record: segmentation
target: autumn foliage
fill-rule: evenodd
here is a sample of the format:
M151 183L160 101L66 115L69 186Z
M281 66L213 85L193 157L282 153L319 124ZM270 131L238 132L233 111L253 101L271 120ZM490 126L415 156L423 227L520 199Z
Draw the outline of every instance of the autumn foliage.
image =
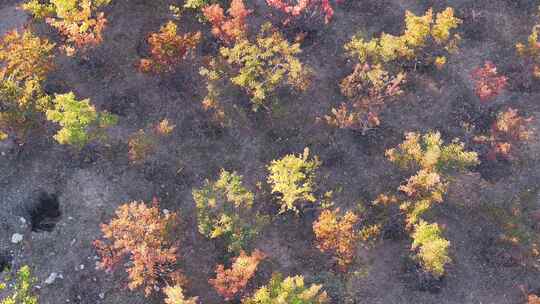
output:
M178 34L178 28L176 24L170 21L162 26L159 32L150 34L148 38L148 42L150 46L150 58L141 59L139 63L139 68L141 72L150 73L160 73L171 72L195 49L199 42L201 37L201 32L182 34L184 35Z
M289 154L280 159L272 161L268 167L269 174L267 180L272 189L272 193L277 193L280 197L280 214L289 210L299 212L298 205L306 202L313 203L317 200L314 195L315 181L317 170L321 163L317 157L309 159L309 149L305 148L303 154L299 155Z
M358 216L350 210L341 216L339 208L335 210L323 210L318 219L313 223L313 229L315 234L317 247L324 252L330 252L334 254L340 270L344 272L353 261L360 234L355 227L359 220Z
M45 79L47 74L54 68L54 45L45 39L39 38L27 28L21 34L16 30L6 33L0 41L0 140L6 139L9 134L15 134L18 139L24 138L28 130L40 125L43 114L51 105L51 98L45 94L42 88L42 83Z
M490 147L486 157L490 160L495 160L499 157L510 160L515 159L518 147L529 139L533 132L529 129L529 125L533 117L525 118L520 115L516 109L508 108L507 110L498 114L496 120L492 125L489 135L475 137L475 142L486 144Z
M232 43L245 36L247 31L246 18L251 14L251 10L247 10L242 0L232 0L230 7L227 12L228 16L225 15L224 10L219 4L214 4L204 7L202 11L204 15L212 25L212 34L224 42L228 44Z
M68 56L72 56L78 51L85 51L98 45L103 41L103 31L107 23L107 21L103 13L98 11L102 6L109 4L110 0L65 0L47 1L31 0L22 5L23 9L27 10L36 18L41 19L45 19L47 23L58 30L61 35L65 37L65 42L62 47Z
M176 224L176 214L172 213L161 214L157 200L154 199L152 206L148 206L143 202L132 202L121 206L117 209L115 218L108 224L101 224L104 240L95 240L94 244L101 259L98 265L101 269L110 271L126 258L131 262L126 270L130 280L128 287L132 290L143 288L146 295L150 294L157 288L166 283L176 284L182 281L182 275L175 269L178 248L170 237L170 232Z
M281 274L277 273L272 276L272 278L268 284L259 289L250 297L243 299L242 304L270 304L283 303L306 304L320 304L329 303L330 300L326 292L322 289L322 285L313 284L308 286L304 281L304 276L298 276L288 277L284 279Z
M243 290L249 281L254 275L260 262L266 257L260 250L255 250L251 255L247 255L244 251L241 251L239 256L234 259L231 268L225 269L224 265L218 265L216 268L216 278L208 280L209 282L226 301L231 300Z
M328 125L339 128L347 128L364 132L372 128L379 126L380 122L379 114L389 102L394 101L396 97L402 94L401 86L405 81L405 73L400 73L395 76L392 76L378 65L372 67L368 64L358 64L352 73L343 80L340 85L342 94L348 98L347 103L341 103L340 108L333 108L330 114L324 117Z
M423 135L415 133L407 133L404 141L395 148L387 150L386 154L389 160L401 168L418 170L416 174L408 178L406 182L398 188L403 195L398 201L400 210L404 213L407 225L407 229L410 233L413 240L411 249L415 254L415 258L424 270L437 279L445 274L445 267L451 260L448 253L449 241L443 237L442 229L435 223L430 224L425 219L426 213L432 209L433 205L443 202L449 180L449 175L457 171L463 171L479 163L477 153L466 151L463 143L455 140L445 145L439 132L431 132Z
M488 101L494 98L500 94L502 90L504 90L507 84L508 78L504 76L498 74L496 66L490 61L486 61L483 67L479 67L474 70L471 74L474 81L475 92L482 102Z
M128 142L128 158L132 164L141 164L154 152L160 140L164 137L170 135L176 126L171 124L168 119L164 119L149 130L140 129L129 137Z
M332 2L335 2L336 4L343 3L344 0L276 0L266 0L267 4L283 13L287 16L284 22L286 24L290 22L293 18L297 18L311 11L317 11L322 13L325 17L325 23L329 23L334 15L334 10Z
M13 30L5 34L0 41L0 78L9 78L13 80L22 81L30 79L43 80L46 76L54 67L53 61L54 57L54 50L55 44L51 43L47 40L38 37L26 28L21 34L18 30Z
M185 297L183 288L179 285L175 285L173 286L168 286L163 289L164 295L165 293L165 298L164 303L167 304L195 304L199 303L198 301L198 297L194 297L188 298Z
M526 65L531 66L532 74L535 78L540 78L540 44L538 40L539 31L540 25L536 24L533 28L531 34L528 36L527 43L520 42L516 44L516 49L518 56L524 60Z

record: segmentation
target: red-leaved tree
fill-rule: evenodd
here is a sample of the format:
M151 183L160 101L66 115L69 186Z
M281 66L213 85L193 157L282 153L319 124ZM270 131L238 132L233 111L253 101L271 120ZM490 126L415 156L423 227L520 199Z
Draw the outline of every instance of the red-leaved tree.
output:
M267 4L272 7L279 10L287 16L284 22L285 25L290 22L294 18L296 18L310 11L318 11L322 13L325 17L325 23L329 23L334 15L334 10L331 2L335 2L337 4L341 3L345 0L333 0L335 1L327 0L266 0Z
M209 5L203 8L203 13L212 25L212 34L227 44L233 43L242 37L245 37L247 31L246 18L250 15L252 11L247 9L246 8L242 0L232 0L230 7L227 12L229 16L225 16L223 8L218 4Z
M499 75L496 67L492 62L486 61L483 67L479 67L474 70L471 74L474 81L475 92L482 102L485 102L499 95L501 91L505 89L508 80L506 76Z
M244 289L250 279L252 278L256 271L259 263L265 258L265 254L258 250L256 250L250 255L246 255L244 251L241 251L239 256L234 259L231 268L225 269L224 265L218 265L216 268L216 279L210 279L209 282L216 290L220 295L224 297L226 301L233 299L234 297Z

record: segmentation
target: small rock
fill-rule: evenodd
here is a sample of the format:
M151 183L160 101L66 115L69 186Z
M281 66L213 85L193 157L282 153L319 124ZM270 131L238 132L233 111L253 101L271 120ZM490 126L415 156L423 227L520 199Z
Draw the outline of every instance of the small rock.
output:
M26 223L26 219L24 217L20 217L19 219L21 223L25 225Z
M22 241L23 239L23 235L18 233L16 233L12 235L11 242L15 244L16 244Z
M49 285L55 282L55 280L59 277L58 274L59 273L54 272L50 274L48 278L43 282L48 285Z
M99 297L100 299L104 299L105 298L105 294L103 293L99 293Z
M85 266L84 264L81 264L79 267L80 270L84 270Z

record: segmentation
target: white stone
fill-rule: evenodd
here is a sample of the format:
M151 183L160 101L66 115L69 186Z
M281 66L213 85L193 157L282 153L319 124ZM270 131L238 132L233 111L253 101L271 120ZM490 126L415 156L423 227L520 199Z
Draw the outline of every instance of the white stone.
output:
M16 244L22 241L23 239L23 235L18 233L16 233L12 235L11 242L15 244Z
M58 277L58 273L54 272L50 274L48 278L43 282L48 285L49 285L53 283L54 283L54 282Z

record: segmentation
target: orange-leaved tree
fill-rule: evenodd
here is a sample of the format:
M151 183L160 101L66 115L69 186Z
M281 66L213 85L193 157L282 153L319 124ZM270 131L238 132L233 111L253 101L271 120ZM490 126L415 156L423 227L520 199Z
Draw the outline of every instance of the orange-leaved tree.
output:
M212 34L227 44L233 43L239 39L247 35L246 17L250 15L252 11L247 9L246 8L242 0L232 0L230 7L227 12L229 16L225 16L223 8L218 4L214 4L204 7L202 11L204 15L212 25Z
M234 259L231 268L225 269L224 265L218 265L216 268L216 278L209 280L210 283L220 295L224 297L226 301L233 299L237 295L244 289L248 282L254 275L260 262L265 258L265 254L256 249L251 255L247 255L244 251L241 251L239 256Z
M104 240L95 240L94 244L100 257L99 268L110 271L125 258L129 259L130 263L126 270L130 280L128 287L132 290L142 287L147 296L164 284L182 284L183 276L176 268L178 247L170 237L170 232L175 226L177 222L175 213L160 213L158 200L154 199L151 207L142 202L135 201L121 206L116 210L116 217L108 224L101 225Z
M158 73L171 72L195 49L199 42L202 34L199 32L194 33L178 34L178 26L171 21L170 21L161 27L159 32L150 34L148 38L148 42L150 46L150 58L141 59L139 63L139 68L141 72L150 73Z
M517 152L517 148L529 139L532 134L532 130L528 127L532 120L532 117L525 118L520 115L516 109L508 108L508 109L498 114L496 120L492 125L488 135L480 136L475 137L475 141L479 143L488 144L490 148L486 156L488 160L495 160L499 157L510 160L515 159Z
M337 261L338 266L341 271L346 271L347 267L353 262L357 245L359 240L360 235L354 226L359 222L359 218L353 211L348 211L342 215L340 213L340 208L333 210L323 210L318 219L313 223L313 229L315 234L317 247L324 252L331 252Z

